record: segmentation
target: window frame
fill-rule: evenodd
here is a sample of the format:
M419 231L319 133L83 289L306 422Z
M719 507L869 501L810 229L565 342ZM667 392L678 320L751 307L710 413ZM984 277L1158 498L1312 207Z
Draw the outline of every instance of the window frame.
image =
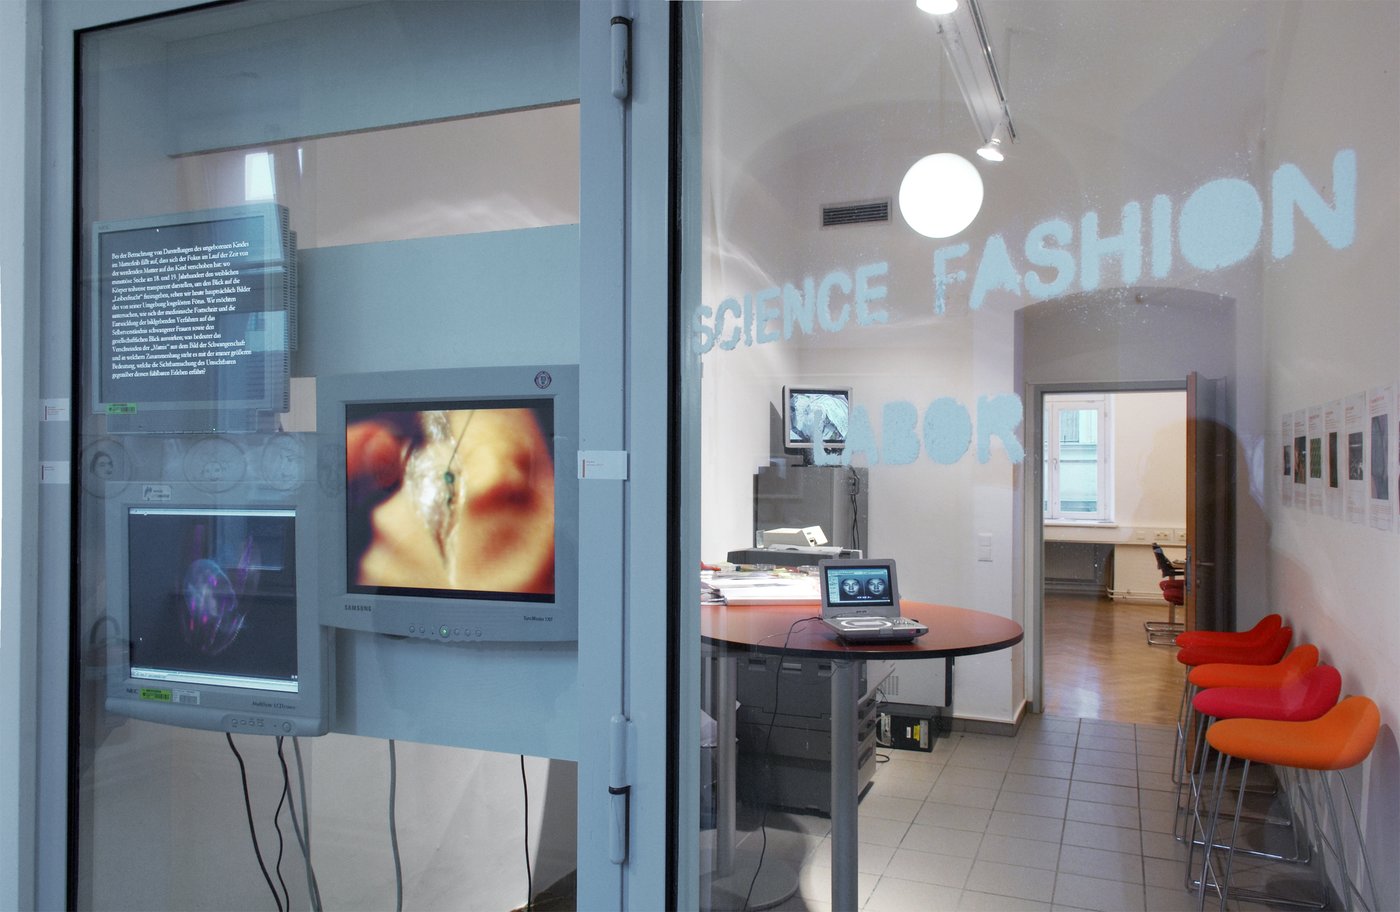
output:
M1044 477L1042 507L1044 521L1056 524L1110 524L1114 522L1113 481L1113 444L1112 397L1106 393L1046 393L1042 408L1042 433L1044 440L1042 459ZM1065 512L1060 502L1060 420L1062 413L1069 411L1092 411L1097 415L1096 492L1097 510Z

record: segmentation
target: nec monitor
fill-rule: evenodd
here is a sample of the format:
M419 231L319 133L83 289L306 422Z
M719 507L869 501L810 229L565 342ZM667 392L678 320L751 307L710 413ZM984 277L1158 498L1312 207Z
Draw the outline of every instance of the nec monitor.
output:
M106 418L108 433L175 433L252 431L270 423L271 414L288 410L290 351L296 346L296 245L286 209L269 202L217 209L97 223L93 226L90 359L94 381L92 409Z
M318 423L324 448L319 469L327 534L322 553L325 585L321 619L328 626L453 643L500 641L568 641L577 639L578 407L576 366L539 365L359 374L318 379Z
M790 449L811 449L815 444L830 450L844 447L848 433L851 401L850 388L789 386L783 389L783 410L786 447Z
M117 632L116 661L109 665L106 707L110 712L173 725L230 732L281 735L316 735L326 733L329 719L327 634L318 622L314 509L295 495L274 494L244 486L214 496L189 484L135 483L110 502L107 519L109 627Z

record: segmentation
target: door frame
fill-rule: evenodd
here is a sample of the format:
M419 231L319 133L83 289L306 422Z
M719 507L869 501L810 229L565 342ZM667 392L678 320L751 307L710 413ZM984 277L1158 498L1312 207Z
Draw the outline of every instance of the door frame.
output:
M1044 539L1042 503L1045 481L1042 470L1044 447L1043 413L1045 395L1055 393L1123 393L1186 390L1186 380L1177 380L1138 381L1026 383L1024 396L1025 408L1024 426L1026 454L1022 501L1023 555L1022 578L1025 609L1023 625L1026 634L1025 693L1031 712L1044 712L1044 593L1043 560Z
M669 713L675 649L658 648L673 636L674 572L681 549L671 525L674 490L671 436L672 401L673 239L673 11L670 4L580 4L580 93L586 104L582 130L622 117L624 166L605 180L583 182L584 211L611 204L620 214L607 220L622 255L585 267L581 352L593 352L595 364L580 366L581 449L621 450L628 459L627 481L581 491L580 509L610 516L607 535L595 535L606 563L595 564L586 581L604 584L589 602L610 607L595 635L580 635L579 720L579 835L605 833L613 809L606 788L610 760L595 717L621 714L630 720L625 760L630 787L630 856L623 866L606 860L606 839L579 840L579 907L660 908L684 904L687 879L674 874L698 837L698 810L688 820L674 779ZM78 836L70 827L69 623L71 531L69 486L37 484L41 463L66 464L74 441L72 424L39 425L32 420L42 399L70 399L73 393L71 288L73 277L75 34L82 30L205 6L189 0L114 0L104 3L28 1L6 5L6 73L19 77L0 86L0 109L24 112L24 130L4 147L5 161L23 165L0 175L3 198L25 201L7 224L23 226L5 244L4 346L6 387L3 539L6 553L30 558L6 562L4 611L5 688L0 723L23 737L0 769L0 800L16 812L0 838L0 863L20 876L0 894L0 906L26 908L69 907L69 858ZM614 99L611 80L616 16L630 17L631 95L624 103ZM581 543L581 565L600 555ZM29 92L43 76L43 93Z

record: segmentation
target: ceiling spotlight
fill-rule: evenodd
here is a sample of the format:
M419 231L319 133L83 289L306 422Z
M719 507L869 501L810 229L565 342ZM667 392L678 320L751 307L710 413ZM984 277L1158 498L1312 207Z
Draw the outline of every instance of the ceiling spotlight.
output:
M1002 145L999 139L993 138L977 150L977 154L985 160L993 162L999 162L1004 161L1005 156L1002 150Z
M920 158L909 170L901 183L898 199L901 213L908 224L919 234L932 238L950 237L962 231L975 219L981 208L984 192L983 182L977 169L970 161L954 153L937 153Z
M935 15L946 15L955 11L958 7L958 0L917 0L916 4L921 11Z
M939 32L956 81L982 138L988 144L999 138L1003 150L1016 140L1016 131L1011 122L1007 101L992 52L985 23L982 18L977 0L963 0L954 13L939 20Z

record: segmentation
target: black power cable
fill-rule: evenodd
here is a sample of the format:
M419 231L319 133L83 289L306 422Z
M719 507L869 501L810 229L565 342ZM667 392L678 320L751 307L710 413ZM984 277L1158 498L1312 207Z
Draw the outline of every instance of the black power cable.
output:
M533 900L533 883L529 843L529 802L528 781L526 775L525 756L520 754L520 764L524 805L524 829L525 833L524 844L525 865L527 880L527 894L525 906L526 912L531 912Z
M394 865L396 892L395 912L402 912L403 900L403 879L396 824L396 756L395 741L391 738L388 742L389 762L389 786L388 817L392 855Z
M310 856L309 831L310 823L306 806L305 785L300 753L297 738L293 736L293 742L298 770L301 797L302 815L306 819L305 828L298 820L296 801L292 799L288 800L289 813L294 833L304 861L309 898L313 912L321 912L322 908L319 890ZM284 750L284 738L280 735L276 738L278 758L282 768L285 789L290 790L290 777Z
M282 766L283 776L283 787L273 819L274 828L278 837L278 851L274 871L281 887L284 907L290 911L290 898L286 883L280 869L284 854L285 842L280 826L280 818L282 811L288 800L290 791L290 781L287 769L284 762ZM275 738L280 752L281 736Z
M759 857L742 905L740 910L748 910L753 891L760 873L766 852L767 842L766 821L771 804L765 799L763 813L760 819L760 833L761 837ZM779 709L779 692L783 670L782 655L778 656L777 674L775 678L773 710L764 740L763 757L771 778L771 762L768 757L771 744L771 737ZM789 627L784 638L782 653L786 653L792 633L801 624L811 621L821 621L821 616L810 616L795 620Z
M226 740L238 763L249 830L255 854L260 869L267 885L272 894L278 912L285 912L279 893L273 883L262 856L258 842L251 806L251 801L245 763L234 742L230 733L226 732Z
M323 906L319 890L319 886L311 859L311 822L307 805L304 769L298 738L293 736L292 740L297 771L303 822L299 824L294 803L292 807L292 820L294 832L297 837L303 856L313 912L322 912ZM279 742L279 757L285 766L285 759L281 751Z

